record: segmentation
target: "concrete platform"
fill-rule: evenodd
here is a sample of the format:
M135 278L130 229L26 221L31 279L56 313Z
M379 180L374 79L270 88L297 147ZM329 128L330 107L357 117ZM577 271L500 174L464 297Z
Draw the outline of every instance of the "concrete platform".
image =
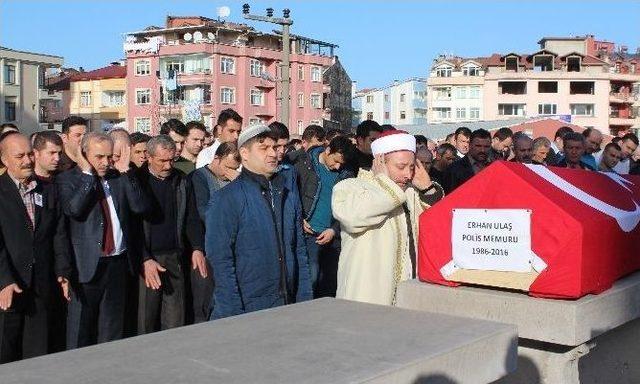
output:
M549 384L592 383L640 383L640 368L636 365L640 358L640 273L636 273L619 281L609 290L597 295L590 295L574 301L543 299L532 298L523 293L502 291L487 288L465 287L447 287L415 281L404 282L399 287L397 301L399 307L478 319L510 323L518 326L519 335L518 358L518 368L516 372L495 382L500 384L535 383Z
M330 299L314 301L245 315L42 357L0 366L0 382L7 384L45 383L50 384L91 383L190 383L448 383L486 383L500 378L516 369L517 330L515 326L430 313Z
M640 273L635 273L615 283L612 288L598 295L589 295L577 300L565 300L537 299L520 292L510 292L493 289L462 286L454 288L421 282L414 280L402 283L399 288L397 298L397 305L402 308L423 310L438 313L513 324L517 324L520 337L551 343L572 346L583 344L597 336L635 319L640 317Z

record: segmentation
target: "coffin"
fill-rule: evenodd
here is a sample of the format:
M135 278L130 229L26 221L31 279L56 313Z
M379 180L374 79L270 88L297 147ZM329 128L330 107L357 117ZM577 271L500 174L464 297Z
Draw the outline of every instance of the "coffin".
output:
M418 275L420 280L445 285L474 284L521 290L538 297L576 299L587 294L597 294L611 287L616 280L640 268L640 177L514 163L499 161L488 167L422 214L420 218ZM515 224L527 235L511 237L500 231L513 212L527 219L526 223ZM508 254L511 238L522 242L526 237L530 258L521 250ZM484 238L498 241L487 248Z

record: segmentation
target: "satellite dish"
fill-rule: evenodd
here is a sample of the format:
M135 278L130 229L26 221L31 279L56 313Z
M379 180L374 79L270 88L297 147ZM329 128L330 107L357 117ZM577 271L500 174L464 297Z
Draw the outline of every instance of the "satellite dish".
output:
M207 36L209 40L213 41L214 39L215 41L215 34L212 32L208 32Z
M191 41L192 37L191 33L185 33L184 36L184 40L187 41Z
M203 36L202 32L198 31L196 31L193 35L194 41L198 41L202 40Z
M230 8L227 6L217 7L217 14L219 18L224 18L229 17L229 16L231 12Z

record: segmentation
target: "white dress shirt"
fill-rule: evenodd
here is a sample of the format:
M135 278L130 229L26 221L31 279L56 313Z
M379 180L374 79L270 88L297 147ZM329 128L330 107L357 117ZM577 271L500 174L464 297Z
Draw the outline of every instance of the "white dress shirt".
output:
M108 205L111 220L113 237L114 241L114 251L108 256L112 256L119 255L126 251L126 246L124 243L123 234L121 226L113 200L112 196L110 192L110 188L107 181L103 179L100 179Z

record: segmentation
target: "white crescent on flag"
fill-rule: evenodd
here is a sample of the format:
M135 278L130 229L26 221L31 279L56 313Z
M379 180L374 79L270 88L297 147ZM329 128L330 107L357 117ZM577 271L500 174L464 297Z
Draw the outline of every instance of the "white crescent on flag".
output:
M625 232L632 232L640 222L640 207L636 201L632 200L635 206L634 210L628 211L613 206L585 192L553 172L548 168L541 165L525 164L530 170L550 183L576 199L601 212L606 215L615 219L621 229ZM616 174L602 173L608 177L628 191L630 191L626 184L634 185L629 181Z

